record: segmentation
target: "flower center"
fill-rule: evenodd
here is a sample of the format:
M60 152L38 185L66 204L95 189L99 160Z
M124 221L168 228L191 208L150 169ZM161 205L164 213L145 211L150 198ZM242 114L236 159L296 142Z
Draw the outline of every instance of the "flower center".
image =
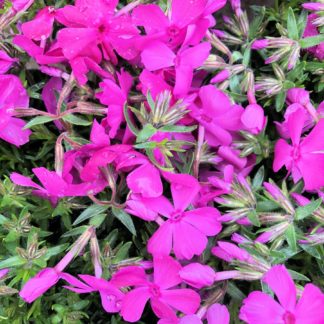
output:
M298 160L300 157L300 152L299 145L295 145L293 148L292 157L294 161Z
M159 286L155 285L156 284L151 284L150 287L150 292L153 297L160 297L160 295L161 295Z
M296 320L294 314L288 311L287 310L283 316L283 319L285 324L295 324Z
M173 222L179 222L183 217L183 213L184 215L183 211L175 210L171 215L170 220Z
M177 26L173 25L169 26L167 29L167 33L168 35L171 39L177 37L179 34L180 30Z

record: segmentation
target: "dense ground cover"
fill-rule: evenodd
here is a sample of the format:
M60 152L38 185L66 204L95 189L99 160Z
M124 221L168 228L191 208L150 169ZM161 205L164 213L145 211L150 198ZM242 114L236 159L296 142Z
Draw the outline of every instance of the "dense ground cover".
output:
M104 0L48 1L17 0L0 2L0 323L141 323L180 324L219 323L320 324L324 322L324 248L324 154L324 3L293 0L268 2L212 0L132 1Z

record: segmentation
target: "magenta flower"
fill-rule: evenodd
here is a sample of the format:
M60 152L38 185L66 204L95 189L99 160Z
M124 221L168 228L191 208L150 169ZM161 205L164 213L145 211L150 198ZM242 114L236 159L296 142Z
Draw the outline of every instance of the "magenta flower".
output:
M169 17L163 12L159 6L154 4L142 5L139 6L133 10L132 17L136 25L144 27L146 35L139 39L139 47L144 45L153 40L157 40L158 39L174 48L175 47L182 44L186 38L186 43L190 45L196 45L202 40L212 20L209 15L225 6L226 0L196 0L192 1L186 0L171 0L171 12ZM190 38L187 37L190 32Z
M168 256L159 258L154 258L153 262L154 268L154 273L151 281L148 279L143 268L137 267L127 267L120 270L114 275L111 281L114 285L119 287L132 286L136 287L126 294L122 302L121 315L125 321L136 322L140 319L146 303L149 299L152 309L159 318L175 318L175 309L187 314L194 314L198 308L200 303L200 296L194 291L190 289L170 289L182 283L179 274L181 268L180 264Z
M228 96L220 90L211 85L200 87L199 94L199 98L202 104L193 105L190 107L191 111L190 115L200 123L206 130L206 140L210 146L229 145L232 141L232 132L234 132L242 129L241 116L244 111L242 107L237 105L232 105Z
M138 30L133 24L129 15L119 15L114 13L118 1L108 1L96 0L91 2L77 1L75 6L68 5L61 9L57 10L56 19L66 27L68 27L60 30L57 37L59 45L63 50L64 56L72 63L74 59L85 57L90 58L99 65L103 57L108 60L110 60L116 65L117 59L114 49L121 56L126 59L132 59L138 54L134 47L135 36L139 34Z
M171 183L171 189L174 205L173 205L163 196L154 199L150 207L152 211L167 218L153 235L148 242L147 250L155 256L160 256L169 255L172 249L178 259L190 259L195 255L200 255L206 247L208 241L206 236L213 236L219 233L221 229L221 225L219 221L220 213L216 208L206 207L185 211L193 200L201 188L198 182L193 176L182 174L165 174L164 175ZM148 216L142 214L140 210L136 214L143 218ZM191 239L195 236L195 240Z
M87 275L78 275L85 283L66 273L65 273L60 277L64 280L68 282L71 286L63 286L67 289L80 294L85 293L89 293L98 291L100 295L101 299L102 305L106 312L111 313L116 313L120 311L124 294L112 284L108 281L102 278L97 278L93 276Z
M310 134L303 139L301 137L302 131L306 117L306 111L299 109L289 115L288 126L289 135L292 141L292 145L281 139L275 144L275 153L273 167L275 172L279 171L284 165L291 174L295 183L302 178L304 179L306 190L313 190L320 189L320 187L324 186L324 176L321 170L324 168L324 145L322 139L324 135L324 120L320 120L310 133Z
M307 284L301 296L297 302L297 293L295 285L289 273L284 265L276 265L269 270L265 275L262 280L271 288L278 298L278 302L268 295L259 291L254 291L243 301L243 305L240 311L240 319L249 324L269 323L288 324L294 323L307 324L321 324L324 320L324 294L317 287L312 284Z
M93 227L89 227L78 239L74 244L71 249L61 260L54 268L46 268L42 270L32 278L27 281L24 285L19 294L26 302L31 303L45 293L49 289L57 283L64 275L63 271L67 266L73 259L73 258L79 254L86 245L90 239L94 232Z
M151 164L151 163L147 162L134 170L127 176L127 184L134 194L141 194L143 198L160 197L163 193L163 187L158 169Z
M6 73L11 67L15 62L18 62L18 59L14 58L11 58L7 53L2 50L0 50L0 75Z
M33 191L34 194L39 196L50 200L55 205L59 199L63 197L76 196L86 196L89 194L93 194L101 191L108 184L103 179L98 181L92 182L85 182L78 184L69 183L68 179L65 179L54 171L50 171L43 167L33 168L32 170L39 180L43 186L43 187L34 182L30 178L17 173L12 173L10 177L13 182L18 185L22 186L35 188L36 190Z
M141 54L142 62L147 70L152 71L174 67L175 71L175 84L173 92L175 96L183 96L187 94L192 83L193 75L193 71L202 65L207 58L211 49L211 45L208 43L201 43L193 47L180 49L176 55L166 44L165 44L160 41L154 41L145 47Z
M23 87L19 78L13 75L0 75L0 138L8 142L17 146L21 146L29 141L29 137L31 134L31 130L23 130L23 128L26 124L23 120L13 117L12 118L12 113L15 108L19 108L21 109L29 107L29 99L26 91Z
M127 101L127 97L130 90L132 86L133 80L130 74L126 72L122 69L120 73L117 72L117 76L119 85L116 84L113 80L107 79L100 83L101 92L97 93L96 97L100 100L101 103L108 106L108 111L106 121L110 128L109 135L111 138L115 138L118 130L119 130L121 125L124 120L123 109L124 105Z
M210 286L214 283L215 276L215 272L211 267L207 265L203 265L199 263L190 263L182 268L179 272L179 274L182 280L191 286L199 289L203 287Z
M22 24L21 28L24 35L28 38L32 40L39 41L43 41L51 36L53 30L53 26L55 18L55 9L52 7L45 7L39 11L33 20L27 22Z
M308 3L304 3L303 2L302 7L305 9L313 11L324 11L324 3L314 2L306 2Z
M262 107L256 103L252 103L246 107L242 115L241 116L241 121L244 126L244 128L254 135L259 134L265 127L266 123L266 119L264 115L264 111Z

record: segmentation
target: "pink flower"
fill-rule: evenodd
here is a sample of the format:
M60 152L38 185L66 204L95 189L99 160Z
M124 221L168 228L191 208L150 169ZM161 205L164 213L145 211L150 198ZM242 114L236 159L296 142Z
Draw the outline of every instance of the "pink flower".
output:
M24 285L22 289L19 294L26 302L30 303L37 299L49 289L57 283L64 275L63 271L66 267L73 259L86 245L94 232L93 227L89 227L84 232L78 239L74 244L71 249L54 268L46 268L42 270L35 276L27 281Z
M18 62L18 59L14 58L11 58L11 57L7 55L7 53L2 50L0 50L0 74L3 74L7 72L15 62Z
M197 288L199 289L203 287L210 286L214 283L215 275L215 271L210 267L206 265L203 265L199 263L191 263L188 265L183 267L179 272L179 274L182 280L193 287Z
M284 265L276 265L269 270L262 279L273 291L277 296L279 303L265 293L258 291L253 292L243 301L243 305L240 311L240 319L249 324L269 323L287 324L291 323L314 324L321 324L324 320L324 294L317 287L312 284L307 284L301 296L297 302L297 293L295 285L289 273Z
M97 64L101 63L102 57L113 62L113 64L117 64L117 58L114 49L125 59L133 59L137 54L134 45L135 37L139 32L132 22L128 15L118 15L114 13L118 1L110 1L96 0L91 2L77 1L75 6L68 5L61 9L57 10L56 19L68 28L60 29L57 37L59 45L63 50L64 56L69 60L72 65L75 64L75 60L87 57Z
M202 65L207 58L209 54L211 47L210 43L202 43L193 47L180 49L176 55L166 44L159 41L154 41L145 47L141 54L142 62L147 70L152 71L174 67L175 71L175 84L173 92L175 96L183 96L187 94L191 86L194 70Z
M42 91L42 99L48 112L52 114L56 114L57 112L57 96L61 91L63 86L62 81L62 79L57 77L52 77L45 85ZM59 130L63 130L63 126L61 122L58 120L54 120L54 122L56 126Z
M29 104L29 99L26 91L23 87L19 78L13 75L0 75L0 138L8 142L17 146L20 146L28 142L31 131L29 130L23 130L23 128L26 124L23 120L16 118L12 117L12 111L16 108L28 108Z
M100 83L101 92L97 93L96 98L98 98L102 104L108 105L108 111L106 121L110 128L109 135L111 138L115 138L118 130L119 130L121 125L124 120L123 109L124 105L127 101L127 97L130 90L132 86L133 80L130 74L126 72L122 69L120 73L117 72L117 76L119 85L116 84L113 80L107 79Z
M195 255L201 255L207 244L207 236L213 236L220 232L221 228L221 224L218 220L220 213L216 208L206 207L185 211L200 190L199 182L191 175L165 173L164 175L171 183L171 189L174 205L173 205L163 196L156 198L152 207L152 211L157 213L167 218L153 235L148 242L147 250L155 256L169 255L172 249L178 259L190 259ZM192 237L196 237L193 242Z
M230 315L226 307L226 306L216 303L215 303L208 308L207 315L207 320L208 324L229 324L230 322Z
M248 105L241 116L241 121L245 128L251 133L255 135L259 134L265 127L266 123L266 119L264 115L264 111L262 107L259 105L255 103Z
M152 163L147 162L134 170L127 177L127 186L131 189L133 193L141 194L145 198L158 197L162 195L163 191L163 187L158 169L151 164Z
M236 105L232 105L228 96L220 90L211 85L200 87L199 94L199 98L201 102L191 106L191 111L190 115L206 128L206 140L210 146L229 145L232 141L232 134L230 133L242 129L241 116L244 110L241 106Z
M198 308L200 303L200 296L194 291L190 289L170 289L180 284L181 280L179 273L181 267L179 263L166 255L166 257L154 258L153 262L154 268L154 272L152 280L148 280L144 270L139 267L127 267L120 270L114 275L111 281L114 285L119 287L130 286L135 286L136 288L127 293L122 302L121 315L125 321L136 322L140 319L146 303L149 299L152 309L159 318L175 318L175 309L187 314L194 314Z
M27 22L22 24L21 27L23 34L30 39L37 41L43 41L51 36L53 30L53 26L55 18L55 9L52 7L45 7L39 11L33 20Z
M89 293L97 291L99 292L101 299L102 305L106 312L111 313L116 313L120 311L124 294L110 282L102 278L97 278L93 276L87 275L78 275L85 283L66 273L65 273L60 277L68 282L72 286L63 286L67 289L80 294L85 293Z
M166 16L159 6L154 4L142 5L139 6L133 10L132 17L136 25L144 27L146 34L139 39L139 48L151 41L159 39L174 48L186 41L187 44L192 45L198 44L204 36L210 24L210 20L207 16L223 7L227 1L223 0L196 0L192 1L186 0L172 0L171 5L171 12L169 16Z
M302 178L304 179L306 190L313 190L320 189L320 187L324 186L324 175L321 171L324 166L324 153L323 155L324 145L321 139L324 137L324 120L320 120L308 136L301 140L302 131L306 117L306 111L299 109L289 116L288 125L288 129L292 144L291 146L285 141L281 139L275 144L275 154L273 166L274 171L277 172L281 167L285 166L288 171L292 173L293 180L296 182Z

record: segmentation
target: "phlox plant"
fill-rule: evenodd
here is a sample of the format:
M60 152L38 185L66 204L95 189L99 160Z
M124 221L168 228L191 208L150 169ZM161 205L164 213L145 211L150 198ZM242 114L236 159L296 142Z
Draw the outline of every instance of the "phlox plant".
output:
M0 2L0 323L72 324L91 323L227 324L232 323L263 324L324 324L324 4L322 0L307 2L300 0L241 1L237 0L13 0Z

